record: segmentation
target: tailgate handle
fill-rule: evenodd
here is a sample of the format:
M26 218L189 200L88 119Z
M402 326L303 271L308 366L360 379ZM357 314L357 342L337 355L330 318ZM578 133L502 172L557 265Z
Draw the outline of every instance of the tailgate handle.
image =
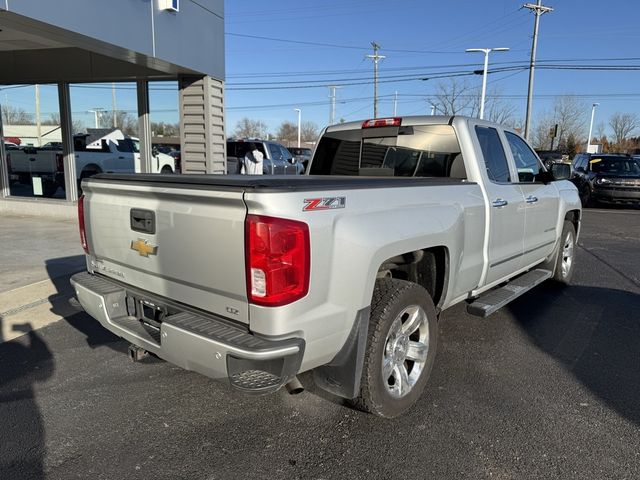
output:
M155 212L150 210L138 209L130 209L130 226L132 230L138 232L142 233L155 234L156 229L155 218Z

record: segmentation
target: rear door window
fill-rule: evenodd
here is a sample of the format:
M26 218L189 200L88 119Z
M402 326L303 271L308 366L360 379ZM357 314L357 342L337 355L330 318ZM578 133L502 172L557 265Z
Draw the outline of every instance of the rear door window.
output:
M511 178L507 159L498 133L495 128L481 126L477 125L475 128L476 133L483 155L488 177L494 182L499 183L507 183L511 182Z

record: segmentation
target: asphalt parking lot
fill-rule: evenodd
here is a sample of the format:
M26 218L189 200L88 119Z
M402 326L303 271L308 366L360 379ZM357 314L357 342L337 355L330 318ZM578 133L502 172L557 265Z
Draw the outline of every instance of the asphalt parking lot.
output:
M430 384L419 403L409 414L394 420L384 420L354 410L314 387L310 374L300 376L308 390L294 397L284 391L265 397L245 397L199 375L152 358L134 365L126 356L127 345L83 313L68 312L56 298L49 308L62 319L31 331L37 312L12 328L29 332L0 345L0 478L192 479L389 478L481 479L486 478L638 479L640 468L640 209L586 209L573 285L561 291L544 284L486 320L468 316L463 305L445 312L441 320L439 351ZM81 256L63 252L44 265L78 265ZM66 273L56 269L53 282L58 292L65 292Z

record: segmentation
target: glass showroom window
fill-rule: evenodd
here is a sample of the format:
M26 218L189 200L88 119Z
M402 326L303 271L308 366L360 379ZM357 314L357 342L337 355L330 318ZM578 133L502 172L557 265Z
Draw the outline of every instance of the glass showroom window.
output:
M3 87L1 94L4 147L9 195L17 197L65 199L65 179L57 85L18 85Z
M163 173L179 173L181 169L180 134L178 84L174 81L155 81L149 83L150 120L153 151L152 165L154 172Z

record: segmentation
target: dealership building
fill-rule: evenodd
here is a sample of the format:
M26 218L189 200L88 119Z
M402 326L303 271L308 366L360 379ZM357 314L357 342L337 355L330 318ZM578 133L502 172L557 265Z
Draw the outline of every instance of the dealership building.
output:
M156 85L169 83L175 87L179 126L180 165L182 173L226 173L224 115L224 0L0 0L0 103L3 107L4 127L0 124L0 214L26 214L46 211L55 216L71 217L78 197L78 180L82 176L75 159L80 158L77 128L74 124L72 105L74 88L90 85L114 89L113 127L116 127L115 86L124 85L136 99L138 108L128 114L135 122L137 140L135 151L139 153L135 169L141 173L154 172L155 148L151 145L155 133L151 130L150 91ZM34 86L37 102L40 90L46 88L57 96L56 113L46 125L42 124L36 102L35 125L26 125L14 117L10 123L11 109L7 106L10 88ZM60 184L55 194L45 195L43 168L55 169ZM50 167L40 166L47 152L40 149L44 144L54 151ZM23 148L14 142L25 138L33 148ZM17 132L25 133L16 141ZM99 123L96 109L96 128Z

